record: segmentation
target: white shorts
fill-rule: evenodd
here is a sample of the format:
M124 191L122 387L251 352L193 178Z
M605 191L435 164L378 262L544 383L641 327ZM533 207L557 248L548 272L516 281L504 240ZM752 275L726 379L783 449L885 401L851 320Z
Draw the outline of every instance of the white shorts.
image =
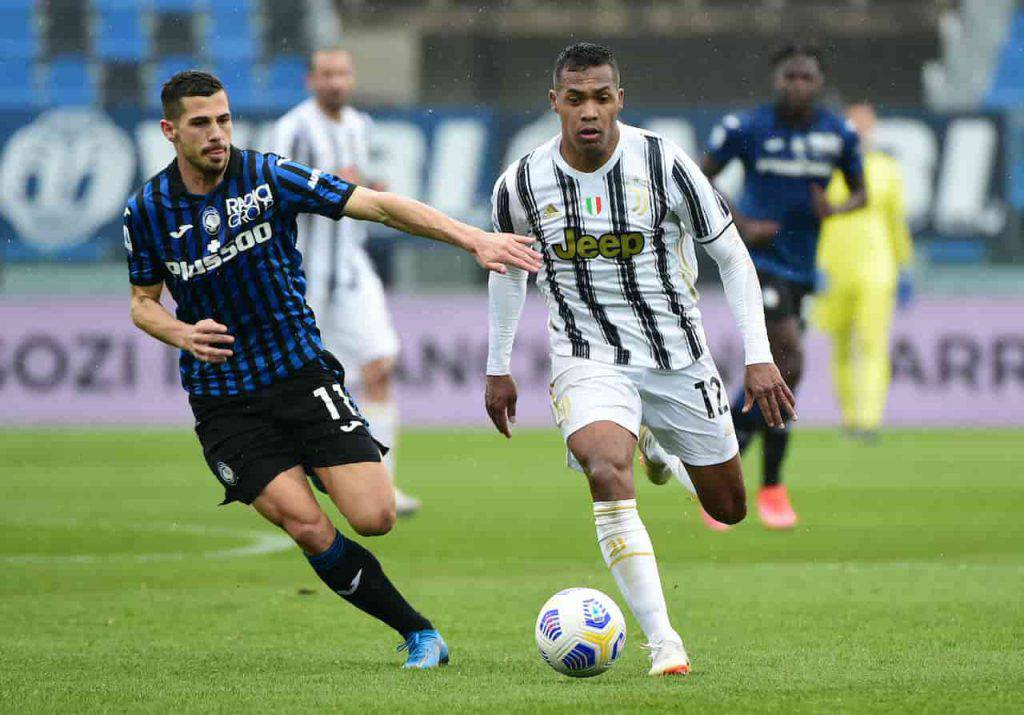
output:
M362 365L380 359L394 359L400 350L399 340L391 320L382 283L365 251L360 249L351 249L346 274L337 287L332 306L324 310L315 310L318 317L323 316L320 326L325 348L334 354L346 369L346 384L359 384Z
M724 386L711 356L706 351L697 362L678 370L663 370L641 367L617 366L580 358L553 356L551 395L555 420L565 440L584 426L599 421L612 421L638 436L641 423L647 426L664 449L689 465L700 466L724 463L738 453L738 445ZM570 467L583 471L575 457L567 449L567 462Z

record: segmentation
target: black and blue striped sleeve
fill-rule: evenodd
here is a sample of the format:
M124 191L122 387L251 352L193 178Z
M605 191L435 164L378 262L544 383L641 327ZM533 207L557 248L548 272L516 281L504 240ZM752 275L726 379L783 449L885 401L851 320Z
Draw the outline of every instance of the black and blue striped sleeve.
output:
M146 239L146 231L137 202L133 198L123 212L123 242L129 270L129 280L133 285L146 286L155 285L163 280L162 266L150 248L149 243Z
M286 158L270 156L270 165L278 190L278 200L285 209L297 213L313 213L337 220L342 218L345 205L356 187L355 184L345 181L329 173Z

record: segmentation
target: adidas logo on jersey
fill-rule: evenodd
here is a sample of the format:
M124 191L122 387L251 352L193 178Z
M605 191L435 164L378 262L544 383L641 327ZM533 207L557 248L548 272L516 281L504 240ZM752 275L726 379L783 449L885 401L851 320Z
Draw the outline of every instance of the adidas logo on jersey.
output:
M637 232L621 233L605 233L598 238L587 234L577 236L576 231L572 229L564 229L564 244L557 244L553 246L554 253L563 260L589 260L600 256L605 258L614 259L618 258L627 259L642 252L645 245L645 239L642 233Z
M561 211L553 204L548 204L544 209L542 215L545 218L552 218L561 215Z

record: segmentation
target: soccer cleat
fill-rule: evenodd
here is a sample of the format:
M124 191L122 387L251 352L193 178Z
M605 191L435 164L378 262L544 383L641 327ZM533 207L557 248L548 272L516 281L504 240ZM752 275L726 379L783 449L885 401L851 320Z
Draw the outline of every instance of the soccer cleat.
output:
M403 644L398 647L399 651L407 650L409 654L406 661L402 667L408 669L430 669L449 664L449 648L437 630L424 630L411 633Z
M395 486L395 496L396 514L400 517L413 515L419 511L422 505L420 501L399 489Z
M671 467L666 460L667 455L657 442L652 433L646 426L641 425L639 432L638 446L640 450L640 459L649 480L656 485L663 485L670 481L673 475Z
M677 675L685 675L690 673L690 661L681 640L678 636L674 639L667 638L657 643L643 645L643 647L649 650L652 664L648 674L652 676Z
M758 495L757 503L760 519L766 528L781 530L793 528L797 522L797 516L790 503L787 488L783 485L763 486Z
M700 510L702 520L707 528L713 531L722 532L730 530L731 526L716 520L701 507Z

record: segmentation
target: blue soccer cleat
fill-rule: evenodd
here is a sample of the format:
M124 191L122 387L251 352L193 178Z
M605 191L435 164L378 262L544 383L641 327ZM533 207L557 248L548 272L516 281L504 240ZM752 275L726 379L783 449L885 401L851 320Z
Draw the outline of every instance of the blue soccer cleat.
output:
M430 669L445 665L449 662L449 648L437 630L423 630L411 633L405 643L398 647L399 651L408 650L408 657L402 668L423 669Z

